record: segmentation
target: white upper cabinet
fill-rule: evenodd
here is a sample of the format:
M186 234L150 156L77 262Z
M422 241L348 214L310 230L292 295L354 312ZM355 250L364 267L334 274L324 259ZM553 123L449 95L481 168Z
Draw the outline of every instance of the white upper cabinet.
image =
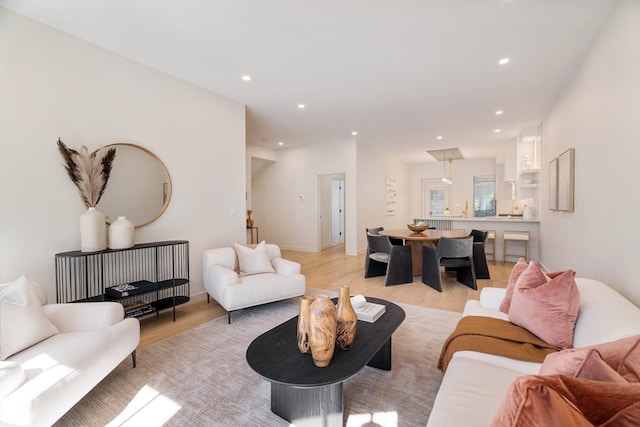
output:
M517 159L516 166L517 172L516 187L518 199L530 199L530 203L535 210L538 210L540 194L539 192L540 182L541 154L541 149L540 126L533 126L524 129L518 139L517 150Z
M513 138L505 143L505 151L504 174L504 181L508 183L516 181L517 175L517 145L518 143L517 138Z

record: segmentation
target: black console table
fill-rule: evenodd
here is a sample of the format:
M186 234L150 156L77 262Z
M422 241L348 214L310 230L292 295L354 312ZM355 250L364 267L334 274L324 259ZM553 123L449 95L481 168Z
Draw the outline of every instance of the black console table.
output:
M175 322L175 307L190 300L189 264L189 242L181 240L138 244L128 249L111 249L95 252L72 251L55 254L56 294L58 303L78 302L117 301L123 304L127 316L140 316L169 308L173 308L173 318Z

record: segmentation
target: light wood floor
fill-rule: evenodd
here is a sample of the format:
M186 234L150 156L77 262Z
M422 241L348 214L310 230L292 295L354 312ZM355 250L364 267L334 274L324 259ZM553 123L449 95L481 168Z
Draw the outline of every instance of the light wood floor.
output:
M413 283L388 287L384 287L384 277L364 278L364 255L354 256L345 255L343 245L337 245L324 250L319 253L282 251L283 257L301 263L302 272L306 277L306 285L313 288L324 289L337 292L340 286L349 285L351 294L360 294L405 303L446 310L461 312L467 299L477 299L481 288L489 286L506 287L507 280L514 263L489 262L491 280L477 280L479 290L475 291L457 282L454 275L443 275L443 293L438 292L422 283L419 276L415 277ZM141 318L141 338L140 347L144 347L187 330L215 318L227 314L212 298L208 305L206 298L193 298L190 303L179 306L176 310L176 321L173 323L172 310L166 310L158 315Z

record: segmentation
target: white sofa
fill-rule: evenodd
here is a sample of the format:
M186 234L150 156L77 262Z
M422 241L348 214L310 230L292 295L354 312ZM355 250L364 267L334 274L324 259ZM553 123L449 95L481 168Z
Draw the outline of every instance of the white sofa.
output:
M0 426L48 426L54 423L127 357L132 354L135 364L135 351L140 339L139 321L134 318L124 318L123 305L113 302L47 304L46 292L37 283L29 282L33 284L37 294L35 307L59 332L8 357L0 363ZM7 334L11 329L23 334L27 328L23 325L10 323L9 313L12 309L3 294L3 327L3 347L7 342ZM6 289L11 284L4 284L2 290Z
M279 247L274 244L266 244L266 253L268 261L274 272L251 274L241 274L236 248L226 247L206 250L203 254L203 281L208 300L210 294L228 313L228 320L230 324L232 311L281 300L304 295L306 288L306 279L301 273L301 267L299 263L283 259Z
M472 426L477 427L490 426L503 397L513 379L519 376L539 373L541 363L528 362L516 360L505 357L471 351L459 351L454 354L447 368L427 424L428 427ZM596 280L575 278L580 294L580 307L575 327L573 347L590 346L640 334L640 309L606 285ZM507 289L499 288L484 288L481 292L479 300L469 300L464 307L463 316L487 316L508 320L508 315L498 310Z

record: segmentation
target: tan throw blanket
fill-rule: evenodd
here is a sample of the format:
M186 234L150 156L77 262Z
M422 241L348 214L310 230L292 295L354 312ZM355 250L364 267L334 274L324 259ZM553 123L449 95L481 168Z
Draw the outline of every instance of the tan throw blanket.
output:
M553 347L527 330L508 321L484 316L465 316L460 320L455 329L444 343L438 363L438 368L445 371L451 358L456 351L468 350L503 356L519 360L538 362L542 362L547 354L558 351L558 348Z

